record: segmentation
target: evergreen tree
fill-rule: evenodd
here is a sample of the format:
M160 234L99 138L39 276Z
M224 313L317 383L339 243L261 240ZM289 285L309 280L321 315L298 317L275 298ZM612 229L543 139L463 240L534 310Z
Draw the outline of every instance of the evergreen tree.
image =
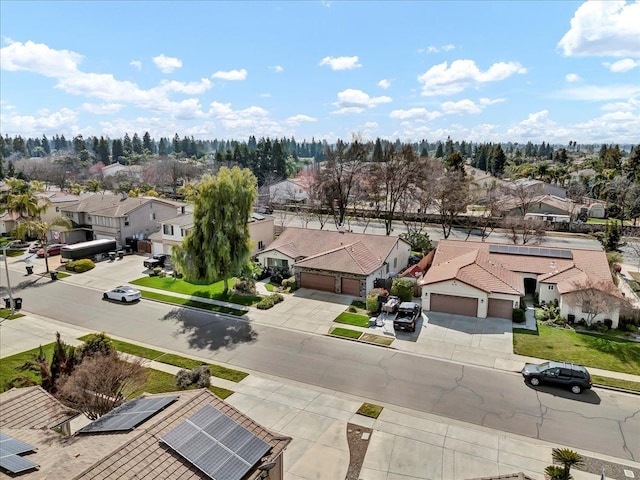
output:
M51 152L51 150L49 142L46 136L44 134L41 142L42 147L45 153L45 154L49 155Z
M87 147L82 135L77 135L73 140L73 150L76 155L80 154L84 149L85 151Z
M372 159L373 162L382 162L383 160L383 152L381 142L379 136L376 140L375 145L373 150Z
M140 138L137 133L134 133L132 140L132 149L133 153L140 154L144 153L143 152L142 142Z
M454 144L450 137L448 136L446 141L445 144L444 155L445 157L449 157L454 151Z
M12 143L13 151L13 152L22 156L28 156L28 150L24 139L20 136L19 135L14 138Z
M435 158L442 158L444 157L444 153L442 143L438 141L436 151Z
M632 149L631 153L625 161L623 166L623 170L628 179L636 183L640 183L640 145L639 145Z
M151 137L150 136L149 132L145 132L143 136L142 145L143 150L146 150L151 153L154 153L154 149Z
M97 156L98 160L102 162L104 165L108 165L111 163L109 146L108 142L105 138L101 136L99 141L98 148Z
M168 155L167 142L165 138L161 138L159 144L158 150L158 154L160 157L164 157Z
M490 161L490 165L491 171L494 176L501 176L504 170L506 162L506 156L500 144L497 144L493 149Z
M119 163L123 160L124 152L122 140L118 139L114 139L112 143L112 158L113 162Z
M123 151L125 156L130 156L133 151L132 143L131 139L128 134L129 133L125 133L125 134L122 145L123 145Z

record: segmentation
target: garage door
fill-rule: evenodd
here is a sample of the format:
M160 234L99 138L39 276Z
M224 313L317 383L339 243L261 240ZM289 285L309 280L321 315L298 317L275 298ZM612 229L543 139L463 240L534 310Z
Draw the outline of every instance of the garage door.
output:
M301 288L307 288L331 292L335 292L336 280L334 276L328 275L324 275L308 273L303 272L301 275Z
M360 279L341 278L341 291L343 294L357 296L359 297L361 295L360 290Z
M477 304L478 300L475 298L454 296L438 294L431 294L430 309L432 311L477 317Z
M488 303L488 310L487 317L495 317L499 318L512 319L513 311L513 302L510 300L505 300L489 298Z

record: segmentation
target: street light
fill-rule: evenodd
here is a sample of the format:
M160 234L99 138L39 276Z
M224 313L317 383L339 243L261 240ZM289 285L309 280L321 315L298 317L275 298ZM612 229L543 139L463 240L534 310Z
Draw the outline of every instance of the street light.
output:
M10 312L7 318L9 318L13 315L15 310L14 305L11 288L8 265L7 256L7 252L8 244L3 245L3 252L5 268L7 280L7 286L9 298L10 306ZM0 321L2 321L5 319L1 319Z

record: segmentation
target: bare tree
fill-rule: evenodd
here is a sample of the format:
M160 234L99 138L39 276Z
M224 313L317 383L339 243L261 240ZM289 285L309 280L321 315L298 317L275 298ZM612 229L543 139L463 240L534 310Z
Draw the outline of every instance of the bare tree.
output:
M580 308L587 325L591 325L594 319L599 315L606 315L619 308L622 302L618 289L611 281L590 279L575 281L572 284L573 291L566 295L566 303L573 308Z
M522 244L538 244L540 243L545 232L545 225L543 221L538 219L527 219L519 217L507 216L502 218L502 228L503 228L509 231L509 238L514 244L518 244L519 240L520 240Z
M66 405L82 412L91 420L95 420L125 402L127 398L144 386L147 378L147 371L142 364L143 360L139 359L130 362L120 359L116 352L94 355L85 358L80 365L76 367L70 375L59 380L57 396Z
M503 190L505 197L509 197L513 199L517 208L523 217L528 213L531 208L531 206L539 196L538 192L531 188L527 188L527 186L522 183L515 184L510 184L505 186Z
M638 270L640 273L640 242L627 242L624 249L628 249L634 258L637 262L638 266Z
M435 191L434 200L440 217L440 221L445 239L449 237L454 221L458 215L465 212L470 201L469 188L469 180L465 177L464 173L456 170L447 171L439 180Z
M399 204L399 208L402 213L402 220L407 230L408 234L421 234L425 230L429 223L427 216L434 203L434 198L438 183L438 179L444 175L444 168L442 162L436 159L432 159L427 157L422 157L417 160L417 167L413 181L401 198Z

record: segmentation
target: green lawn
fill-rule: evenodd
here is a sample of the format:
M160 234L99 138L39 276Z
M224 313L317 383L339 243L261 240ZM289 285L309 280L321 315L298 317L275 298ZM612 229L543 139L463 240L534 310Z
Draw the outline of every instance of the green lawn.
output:
M7 257L9 257L10 258L19 256L25 253L26 251L26 249L7 249L6 251Z
M133 355L186 369L191 369L203 365L201 361L196 360L133 344L113 339L111 340L116 350ZM239 382L247 376L247 373L231 369L218 365L207 364L212 376L228 380L235 382ZM88 336L78 338L84 341Z
M364 333L359 340L366 342L387 346L391 345L395 339L393 337L378 335L368 333Z
M0 318L5 318L3 319L11 320L25 316L23 314L15 312L14 313L13 315L10 315L10 310L5 308L0 308Z
M173 292L228 302L246 306L254 305L261 300L261 296L247 295L223 295L224 283L221 281L208 285L202 285L190 283L182 279L178 279L171 277L143 277L129 282L129 283L145 287L154 288ZM229 284L233 284L233 279L229 279Z
M356 413L365 416L373 418L378 418L384 407L378 405L367 403L363 403Z
M136 397L146 392L154 394L177 391L177 389L173 375L162 371L147 368L148 374L147 382L145 387L134 393L131 397ZM210 386L209 390L223 400L228 397L235 392L224 388L214 386Z
M174 296L172 295L166 295L149 291L141 290L142 297L148 299L161 301L167 303L184 306L188 306L201 309L238 316L245 315L246 311L202 302Z
M335 323L339 323L352 325L362 327L369 327L369 318L368 316L355 313L343 312L336 318L334 320Z
M22 366L28 361L33 360L34 356L38 354L39 349L37 348L4 358L0 359L0 391L4 391L7 390L7 383L14 378L20 376L25 376L32 380L34 384L40 384L40 375L29 371L20 372L16 370L16 368ZM53 352L54 343L50 343L42 346L45 356L50 359Z
M640 282L640 272L629 272L631 276L636 282Z
M621 220L613 218L606 219L592 218L588 218L587 220L587 224L605 224L609 221L610 222L615 222L619 224ZM624 225L632 225L632 222L628 220L624 220Z
M330 330L330 334L347 338L358 339L362 334L362 332L337 327Z
M513 341L515 354L557 361L563 361L575 363L590 367L619 372L640 375L640 343L630 341L610 335L604 335L592 333L579 333L572 330L555 328L539 325L538 334L520 329L514 329Z

